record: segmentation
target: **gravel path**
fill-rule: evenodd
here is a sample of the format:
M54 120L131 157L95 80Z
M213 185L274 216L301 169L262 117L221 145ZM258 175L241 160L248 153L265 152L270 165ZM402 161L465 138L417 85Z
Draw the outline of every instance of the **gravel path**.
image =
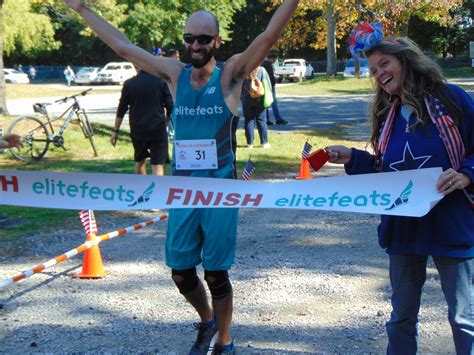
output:
M235 294L235 309L233 327L236 348L239 353L292 353L296 352L365 354L385 352L386 340L384 326L390 314L389 290L386 254L377 246L376 235L378 216L349 213L279 210L256 210L242 209L240 213L237 256L231 275ZM101 280L78 280L70 277L81 269L82 257L76 257L21 282L0 292L0 353L12 354L37 353L137 353L185 354L189 349L195 336L191 324L197 320L195 314L176 290L164 261L164 245L166 221L134 233L105 242L100 247L109 275ZM11 276L73 248L84 242L79 221L51 236L39 233L29 236L20 247L6 242L0 243L0 280ZM447 312L436 271L431 263L425 289L420 317L421 353L454 353L447 317ZM148 212L99 213L97 219L101 232L107 232L149 219L154 215Z

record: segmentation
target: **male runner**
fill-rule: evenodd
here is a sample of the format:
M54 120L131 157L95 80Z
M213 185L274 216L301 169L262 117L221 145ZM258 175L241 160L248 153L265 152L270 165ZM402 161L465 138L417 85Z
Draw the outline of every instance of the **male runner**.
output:
M232 119L236 116L243 80L261 63L272 46L279 38L285 26L297 7L299 0L285 0L275 13L265 31L258 36L243 53L234 55L221 67L216 65L214 54L221 44L218 20L212 13L203 10L194 13L187 19L183 37L191 65L187 66L173 58L159 58L134 45L120 32L86 6L85 0L65 0L68 6L82 16L99 37L119 55L150 73L162 77L168 84L175 101L173 116L175 131L175 152L173 160L173 175L227 178L236 178L233 146ZM230 332L233 302L232 287L228 277L228 271L233 263L235 252L238 209L171 209L169 215L166 249L166 264L172 268L172 277L179 290L197 311L202 321L198 325L198 336L190 353L205 354L211 340L218 329L217 343L213 347L213 353L234 353L233 345ZM176 147L182 140L199 140L214 147L205 156L186 154L180 156L185 160L176 165ZM205 273L205 278L212 297L212 309L209 304L203 284L197 276L195 267L202 262ZM203 170L192 170L196 162L207 168Z

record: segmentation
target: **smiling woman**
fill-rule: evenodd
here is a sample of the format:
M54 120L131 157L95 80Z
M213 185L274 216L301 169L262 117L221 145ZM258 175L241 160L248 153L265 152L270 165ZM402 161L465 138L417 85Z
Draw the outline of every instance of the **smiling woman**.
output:
M425 56L415 43L406 38L384 39L380 24L363 24L351 37L352 43L351 51L355 56L366 55L376 84L376 91L372 112L372 130L371 143L375 154L340 146L327 147L330 162L344 164L347 174L425 169L432 167L443 167L435 187L444 197L428 215L418 218L404 218L382 215L378 230L379 244L389 254L393 312L386 326L389 343L387 353L417 354L418 346L417 324L423 286L425 282L428 256L432 256L440 276L441 285L448 305L450 323L457 353L473 353L473 340L474 316L472 312L472 281L474 249L474 105L470 96L459 87L446 84L440 68L432 60ZM405 196L395 203L404 204Z
M369 56L368 63L369 61L370 71L375 78L377 84L381 86L389 95L400 96L401 86L401 64L399 59L395 55L380 53L382 52L376 52Z

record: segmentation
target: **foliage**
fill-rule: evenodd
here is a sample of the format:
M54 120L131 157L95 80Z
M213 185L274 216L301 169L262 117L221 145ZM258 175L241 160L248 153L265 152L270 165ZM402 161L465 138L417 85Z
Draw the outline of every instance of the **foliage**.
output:
M13 26L9 26L11 35L8 44L17 43L26 45L9 46L6 52L8 63L27 61L33 63L62 64L66 63L83 64L102 64L108 61L117 59L114 53L99 40L81 18L66 7L63 0L18 0L23 5L15 7L15 15L10 19L19 22ZM236 11L242 8L245 4L245 0L221 0L217 1L205 0L144 0L140 1L130 0L89 0L88 5L95 11L109 22L124 32L136 44L149 50L156 46L176 46L182 43L182 33L186 19L192 12L202 9L206 9L214 13L220 22L221 34L224 40L230 40L232 33L233 17ZM31 31L31 21L27 22L23 21L26 12L31 16L45 20L42 41L51 45L32 47L25 44L36 43L24 35L22 31L18 31L20 24L29 28L31 36L42 31ZM11 36L17 36L18 40L14 42L10 41ZM5 0L8 2L16 4L16 0ZM51 41L54 34L56 41ZM35 41L40 44L40 39ZM61 50L57 50L61 44Z
M347 57L346 44L348 35L359 22L377 19L385 23L385 34L416 35L424 41L423 48L430 51L457 53L464 47L467 40L472 37L472 29L461 31L453 24L453 12L460 4L462 0L442 0L436 1L414 0L302 0L295 14L275 47L283 55L301 56L307 58L322 58L330 40L331 53L336 52L331 47L338 48L338 58ZM216 13L221 25L221 34L226 41L218 52L219 60L225 60L235 53L243 51L256 36L265 29L273 13L282 0L215 0L88 0L88 4L109 21L120 28L136 44L147 49L158 46L167 48L174 47L181 49L182 41L181 35L185 20L191 12L204 8ZM116 54L94 35L84 21L66 7L63 0L4 0L8 18L4 27L6 66L18 63L38 65L45 64L102 65L109 61L118 60ZM328 37L328 20L335 21L335 32ZM328 8L329 3L334 3L334 16L329 17ZM464 8L468 10L474 1L466 1ZM415 17L421 25L413 30Z
M137 2L129 0L117 0L120 2L127 5L127 17L121 24L121 26L132 41L143 46L149 50L156 46L168 46L176 43L180 43L186 19L191 13L198 10L205 9L214 13L218 19L220 24L221 35L224 40L229 40L231 37L231 29L233 14L245 4L245 0L223 0L217 1L201 0L197 1L187 0L172 1L168 0L154 0Z
M54 28L49 17L46 15L35 12L32 7L31 0L5 0L3 7L4 16L3 19L3 53L8 55L16 51L21 51L30 56L34 56L38 51L45 50L51 50L59 47L60 43L54 40Z
M461 7L462 0L440 0L436 1L414 0L396 0L392 1L380 0L303 0L294 16L287 27L284 34L276 46L285 53L288 48L310 46L314 48L327 48L328 4L334 3L334 12L337 25L335 34L337 39L345 38L362 21L381 21L384 25L384 32L388 35L407 35L410 16L416 16L422 19L437 22L442 26L452 24L453 20L450 14L450 10ZM283 0L270 0L269 10L276 8Z
M447 26L441 26L438 22L430 21L424 21L416 17L410 18L409 31L408 36L416 42L423 50L431 52L439 56L446 57L449 55L463 54L467 54L470 39L474 38L474 28L469 22L463 19L470 19L468 10L464 9L455 9L452 13L452 17L456 22L448 24ZM431 36L427 36L426 33L431 33Z

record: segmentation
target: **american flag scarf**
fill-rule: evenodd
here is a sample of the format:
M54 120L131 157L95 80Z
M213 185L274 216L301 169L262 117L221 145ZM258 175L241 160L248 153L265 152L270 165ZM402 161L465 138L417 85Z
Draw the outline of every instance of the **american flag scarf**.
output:
M444 106L439 100L431 96L425 96L424 101L431 119L439 132L448 154L453 169L458 170L465 159L465 149L460 132ZM394 119L400 102L397 99L393 104L381 130L377 147L377 168L382 171L383 163L383 157L387 148L390 137L392 132ZM474 193L466 189L462 189L467 198L472 208L474 209Z

